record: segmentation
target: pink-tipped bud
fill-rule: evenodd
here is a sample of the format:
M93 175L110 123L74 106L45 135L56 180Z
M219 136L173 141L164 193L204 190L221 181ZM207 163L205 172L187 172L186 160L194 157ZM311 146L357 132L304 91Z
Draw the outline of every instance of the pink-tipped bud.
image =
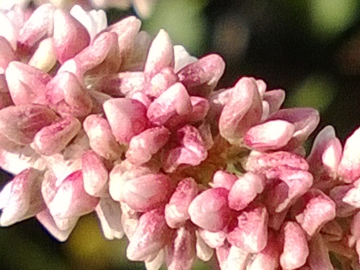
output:
M257 253L263 250L267 243L267 239L268 231L267 233L268 214L265 206L254 206L248 208L241 212L238 218L238 226L233 231L228 234L227 238L230 243L240 248L244 248L248 251L252 253Z
M289 142L292 137L294 133L295 129L294 125L286 121L280 120L274 120L253 127L248 130L244 137L244 143L251 148L258 151L265 151L278 149L284 146Z
M169 88L151 103L148 110L147 115L150 121L157 125L164 125L168 120L177 115L184 115L190 113L192 109L190 98L186 89L181 83L176 83Z
M114 135L113 135L108 121L99 115L89 115L83 123L84 130L89 138L89 143L92 149L99 155L106 159L113 160L119 158L122 153L122 150L120 146L116 141Z
M60 10L55 10L54 15L54 32L53 37L55 50L57 58L61 64L67 60L73 57L89 45L90 41L90 37L88 32L84 26L67 12Z
M164 30L160 30L159 32L153 41L151 45L148 53L148 57L146 61L144 71L149 74L155 74L164 68L169 67L173 67L174 63L174 52L172 43L170 38L168 34Z
M323 225L329 221L334 219L336 215L336 205L329 197L319 190L313 189L306 193L301 199L303 206L300 213L296 215L296 221L300 224L303 229L310 237L320 230Z
M82 171L84 184L84 188L87 193L92 196L99 196L107 194L108 182L109 177L108 172L103 163L97 154L93 150L89 150L84 152L82 156Z
M0 208L2 211L0 222L0 226L9 226L15 223L34 216L45 208L45 205L41 195L41 188L42 172L29 168L20 173L10 182L3 188L0 194Z
M343 181L347 183L351 183L359 179L360 175L360 162L359 147L360 131L359 127L351 136L347 138L344 148L342 157L339 165L338 172L341 177L342 177Z
M192 202L189 207L188 211L191 217L191 221L201 228L214 232L222 230L229 223L231 216L231 210L228 206L228 202L227 197L229 192L224 188L213 188L205 191L198 195Z
M169 202L165 208L165 217L168 225L172 228L177 228L184 225L184 224L190 217L188 210L190 204L195 197L198 193L198 189L196 181L192 178L185 178L179 182L175 191L172 195Z
M172 230L167 226L162 209L155 209L145 213L140 217L138 225L134 233L131 238L130 242L127 248L126 254L128 259L133 261L144 260L151 256L155 255L166 245L173 234Z
M34 149L42 155L49 156L58 153L64 149L68 144L76 135L80 131L81 127L80 121L75 118L68 118L62 119L50 125L43 128L38 132L36 134L34 138Z
M17 61L12 61L9 65L5 73L7 83L11 97L15 105L23 105L31 103L44 104L48 104L47 97L47 90L46 85L51 79L50 75L38 69Z
M167 257L166 261L167 269L172 270L182 269L185 270L190 270L196 257L195 244L196 243L195 228L189 224L188 226L182 227L177 230L175 238L169 246L167 246L166 251Z
M103 106L106 116L116 140L120 143L124 144L128 144L132 137L139 134L147 128L148 124L148 120L146 116L146 108L143 104L138 101L132 99L124 98L117 98L106 101Z
M178 72L179 80L188 90L191 95L200 96L205 97L209 95L211 91L215 88L217 84L224 72L225 68L225 62L219 55L215 54L211 54L201 58L197 61L187 65Z
M238 178L239 177L235 175L221 170L220 170L216 172L215 173L213 177L213 187L220 187L228 189L230 191L232 187Z
M309 254L309 250L306 238L305 232L301 228L296 222L289 222L284 223L284 224L281 230L281 234L280 236L283 240L283 250L280 256L280 264L283 269L294 269L298 268L302 266L306 263L307 258Z
M250 172L245 174L241 177L237 179L231 188L229 194L228 198L229 202L229 207L237 211L244 209L247 205L255 199L255 197L263 191L265 184L265 178L261 175L255 174Z
M133 209L140 212L145 212L151 210L160 206L164 206L168 200L171 195L172 190L169 176L159 173L157 174L152 174L141 176L137 178L130 180L125 183L123 187L124 201Z
M84 215L93 211L99 202L99 198L88 195L84 189L83 179L81 171L76 171L64 179L59 186L52 200L48 203L48 207L52 215L57 218L73 218L78 217Z
M164 127L156 127L154 128L148 129L144 131L138 135L134 136L130 141L128 150L126 153L126 157L131 163L140 165L145 163L149 161L152 157L155 154L169 141L170 134L169 130Z
M44 106L40 105L22 105L20 106L10 106L5 108L0 111L0 132L6 137L12 141L19 144L29 144L34 140L35 134L39 131L44 127L49 125L57 119L56 114L50 109Z
M256 124L260 121L262 114L262 105L260 96L257 87L256 81L251 78L243 78L238 81L233 90L229 99L226 103L221 113L219 121L219 128L221 136L233 144L239 142L250 127Z

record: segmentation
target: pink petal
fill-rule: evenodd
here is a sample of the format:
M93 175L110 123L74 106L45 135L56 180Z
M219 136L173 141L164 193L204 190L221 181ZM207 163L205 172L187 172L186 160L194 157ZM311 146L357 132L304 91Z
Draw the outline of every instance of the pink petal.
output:
M82 156L82 172L83 176L84 188L87 193L92 196L98 196L98 197L107 195L108 183L108 176L109 178L108 172L104 164L101 160L99 156L92 150L87 150L89 151L84 152Z
M357 188L355 188L351 185L340 185L342 186L337 186L332 189L329 194L331 199L335 202L336 206L336 215L339 217L346 217L354 214L356 207L349 204L343 201L344 198L347 194L349 199L353 199L349 196L353 194L356 195ZM348 193L350 191L349 195Z
M336 206L334 202L326 195L319 190L313 189L306 194L301 198L303 202L304 207L300 213L296 215L296 220L301 226L306 233L310 236L312 236L321 229L322 226L329 221L334 219L336 215Z
M54 6L50 4L45 4L40 6L33 12L28 20L24 24L19 33L18 42L27 47L31 47L48 33L51 33L53 25L53 14L55 10Z
M153 210L145 213L140 217L139 224L136 229L133 235L127 248L126 255L129 260L138 261L147 259L148 257L158 253L169 241L172 236L172 231L167 225L162 210L158 209Z
M41 196L41 187L42 173L34 169L30 168L23 171L4 187L0 194L0 209L2 209L2 213L0 221L0 226L9 226L15 223L34 216L46 207Z
M292 139L287 145L286 149L294 149L301 145L308 137L314 130L317 126L320 120L319 113L318 111L312 108L292 108L288 109L282 109L273 114L268 120L284 120L291 123L295 126L295 132Z
M191 221L201 228L214 232L222 230L227 225L230 220L231 216L231 211L228 205L227 198L228 194L228 190L221 188L213 188L205 191L198 195L191 203L188 211L191 217Z
M48 156L58 153L64 149L68 144L76 135L80 131L81 127L80 121L75 118L66 118L58 121L50 125L43 128L38 132L36 134L34 138L34 149L40 154Z
M160 174L152 174L141 176L137 178L130 180L125 183L123 187L124 201L133 209L139 212L145 212L151 210L160 206L164 206L170 197L172 192L170 178L166 175L158 173Z
M0 37L4 38L10 45L13 50L16 50L17 48L17 32L15 27L10 19L2 11L0 14L0 25L2 26L0 30Z
M182 84L186 87L191 95L198 96L206 97L215 88L217 84L224 72L225 68L225 62L219 55L211 54L201 58L197 61L187 65L178 72L179 79Z
M190 218L188 211L189 206L198 193L198 189L196 181L192 178L188 177L190 178L185 178L179 182L175 191L172 195L168 203L165 208L165 216L167 224L172 228L177 228L184 225L185 221Z
M14 142L20 144L28 144L32 142L37 132L44 127L49 125L56 120L57 117L53 111L44 106L40 105L23 105L19 106L10 106L5 108L0 111L0 132L9 139Z
M269 233L269 235L266 247L259 252L255 254L253 259L250 265L248 270L259 270L257 269L266 270L270 270L277 269L279 265L279 258L281 250L281 248L275 238L273 233Z
M45 210L37 214L36 217L38 220L49 232L51 234L58 240L62 242L66 241L75 227L76 223L76 221L73 222L68 228L63 230L59 228L56 224L54 219L51 215L48 209Z
M227 235L224 231L212 232L206 230L200 229L198 229L198 232L200 236L205 242L209 247L214 248L219 248L225 244L225 243L229 243L226 240Z
M174 63L174 55L173 46L170 38L164 30L160 30L159 32L153 41L150 47L144 69L145 73L153 74L157 73L164 68L169 67L173 67Z
M267 243L267 228L268 216L266 208L263 206L256 206L245 209L238 217L238 226L233 231L228 234L227 238L230 243L240 248L244 248L248 251L252 253L257 253L264 249Z
M78 217L86 214L92 212L95 208L99 201L99 198L94 197L87 194L84 189L83 179L81 171L76 171L64 179L61 183L57 190L55 195L52 200L48 203L48 207L52 215L57 218L69 218Z
M5 73L6 68L8 67L9 63L15 60L17 60L13 49L8 41L0 35L0 74L1 74Z
M338 170L339 175L341 176L344 182L349 183L356 181L360 176L360 159L358 143L360 138L360 128L358 128L351 136L347 138L344 146L343 155L340 162Z
M143 104L138 101L132 99L122 98L117 98L106 101L103 106L107 119L108 120L113 133L116 139L119 143L128 144L132 137L139 134L147 128L148 124L148 120L146 116L146 108Z
M294 269L298 268L302 266L306 263L307 258L309 254L309 249L304 231L301 228L296 222L285 222L281 230L281 236L284 242L283 250L280 256L280 265L285 269Z
M286 145L290 140L294 134L295 128L291 123L281 120L274 120L253 127L248 130L244 137L244 143L248 146L258 151L262 151L273 150L278 149Z
M269 105L269 113L270 115L274 113L279 110L281 106L285 99L285 91L280 89L276 90L273 90L265 92L263 96L263 100L267 102Z
M221 170L217 171L216 171L213 177L213 187L220 187L225 188L230 191L235 182L238 180L238 176L235 175Z
M256 124L260 121L262 113L262 104L255 80L251 78L243 78L238 81L233 90L229 99L226 103L221 113L219 121L219 128L221 136L233 144L239 142L245 132L247 132L250 127Z
M61 64L67 60L73 57L89 45L90 41L90 37L88 32L84 26L67 12L60 10L54 10L54 32L53 37L55 50L57 58Z
M148 162L152 157L155 154L166 144L170 136L170 132L166 128L162 127L156 127L154 128L148 129L144 131L138 135L134 136L130 141L128 150L126 153L126 158L131 162L139 165Z
M182 269L185 270L191 270L196 257L195 244L196 241L195 230L191 225L182 227L177 230L175 238L170 245L166 247L166 263L167 269L172 270Z
M99 155L106 159L113 160L119 158L122 153L122 149L116 141L114 135L113 135L108 121L99 115L90 115L83 121L83 127L86 133L89 138L89 143L91 148Z
M263 176L259 175L250 172L243 175L243 176L238 178L233 185L230 190L228 197L229 203L229 207L237 211L244 209L247 205L255 199L255 197L263 191L265 184L265 180Z
M165 155L163 163L163 167L166 172L172 172L178 168L181 164L197 166L198 165L207 158L207 151L201 137L199 132L194 126L187 125L177 131L177 140L180 145L169 150Z
M167 67L168 68L164 68L154 75L147 75L146 78L146 83L143 90L148 96L153 97L158 97L171 86L177 82L178 82L178 78L176 74L174 73L173 68Z
M150 121L157 125L163 125L172 117L179 115L184 115L190 113L192 109L190 98L186 89L181 83L176 83L169 88L151 103L147 111L147 115Z
M31 103L46 104L48 103L46 95L47 93L46 84L50 81L51 77L46 73L38 69L17 61L12 61L9 65L5 73L7 83L11 97L15 105L23 105Z
M124 231L121 224L121 211L120 204L114 201L110 198L101 198L99 203L96 207L95 210L100 221L101 225L105 238L111 240L116 239L120 239L124 236Z

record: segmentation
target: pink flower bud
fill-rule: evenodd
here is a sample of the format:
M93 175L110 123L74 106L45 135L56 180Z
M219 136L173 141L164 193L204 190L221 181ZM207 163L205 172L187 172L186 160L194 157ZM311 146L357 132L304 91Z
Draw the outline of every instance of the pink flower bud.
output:
M167 269L172 270L182 269L186 270L186 269L190 270L196 257L195 244L196 243L195 228L190 225L177 229L175 238L170 245L166 247L166 263Z
M205 191L198 195L192 202L189 207L188 211L191 217L191 221L197 225L201 228L214 232L222 230L229 223L231 216L231 211L228 205L227 197L229 192L224 188L213 188Z
M199 228L198 231L199 235L209 247L214 248L219 248L225 244L226 243L227 243L226 239L227 235L228 234L223 231L213 232Z
M6 73L5 72L6 68L8 67L9 63L15 60L17 60L15 54L15 53L7 39L6 39L0 35L0 74ZM1 21L1 17L0 19Z
M158 97L172 85L178 82L178 76L174 73L173 68L167 67L153 75L154 74L151 74L146 76L146 83L144 86L144 93L151 97Z
M3 188L0 194L0 209L2 209L2 214L0 220L0 226L9 226L15 223L34 216L46 207L41 196L41 188L42 172L29 168L20 173L10 182Z
M148 53L148 57L145 64L144 72L150 74L155 74L164 68L169 67L174 67L174 55L173 46L170 38L164 30L160 30L159 32L153 41L151 45Z
M295 129L294 135L290 142L289 141L285 149L294 149L301 145L308 137L314 130L317 126L320 120L319 113L318 111L312 108L293 108L289 109L282 109L273 114L267 121L274 120L284 120L294 125Z
M255 197L263 191L265 184L265 180L263 176L259 175L249 172L238 178L233 185L230 190L228 197L229 203L229 207L237 211L244 209L247 205L255 199Z
M76 221L72 222L71 226L68 226L68 228L61 230L57 225L49 210L47 209L46 209L36 215L36 217L41 224L50 232L50 234L58 240L62 242L66 241L75 227L77 222Z
M88 93L78 79L73 73L67 72L60 72L48 83L47 87L49 90L49 97L51 101L55 106L57 112L64 117L68 116L79 117L83 117L90 113L92 106L92 101Z
M106 195L107 195L108 181L109 175L108 177L108 172L105 166L97 154L93 150L89 150L84 152L82 156L82 172L83 176L84 188L87 193L92 196L96 196L100 197Z
M166 144L170 136L170 132L166 128L162 127L156 127L154 128L148 129L144 131L138 135L134 136L130 141L128 150L126 153L126 157L131 163L139 165L148 162L152 157L155 154Z
M177 228L184 225L185 221L190 218L188 211L189 206L198 193L198 189L196 181L192 178L185 178L179 182L175 191L172 195L169 202L165 208L165 216L167 224L172 228Z
M128 144L132 137L139 134L147 128L148 124L148 120L146 116L146 108L143 104L138 101L132 99L122 98L117 98L106 101L103 106L106 116L108 120L113 133L116 139L119 143Z
M62 119L50 125L43 128L38 132L36 134L34 138L34 149L40 154L48 156L58 153L65 148L68 143L72 140L81 129L81 125L80 121L75 118L69 118Z
M163 167L166 172L172 172L182 164L195 166L200 164L204 160L206 159L208 154L199 132L196 128L190 125L187 125L177 131L177 138L179 146L173 148L168 151L165 155L163 163Z
M307 258L309 254L309 249L304 231L301 228L296 222L285 222L281 230L281 237L283 240L283 250L280 256L280 265L285 269L294 269L298 268L302 266L306 263Z
M190 98L185 87L180 83L176 83L169 88L151 103L147 111L147 115L150 121L157 125L164 125L168 120L177 115L184 115L188 114L192 111L192 107L191 103Z
M53 111L46 107L41 105L22 105L20 106L10 106L5 108L0 111L0 132L9 139L14 142L20 144L28 144L32 142L34 138L36 133L44 127L49 125L56 120L57 117Z
M281 120L274 120L253 127L248 130L244 137L244 143L248 146L255 150L260 151L265 151L278 149L286 145L290 140L294 134L295 128L291 123Z
M56 193L51 201L47 204L50 211L53 216L57 218L72 218L81 216L91 212L94 210L100 199L87 194L84 189L83 179L81 171L75 171L63 180L56 191Z
M164 206L168 200L171 195L172 188L171 187L171 179L166 175L158 173L159 174L152 174L141 176L137 178L130 180L125 183L123 187L124 201L133 209L140 212L145 212L151 210L160 206Z
M1 12L0 13L0 25L2 26L0 30L0 37L1 37L8 41L8 42L13 50L16 50L17 46L17 34L14 26L11 20L6 15Z
M260 121L262 114L262 104L255 80L251 78L243 78L238 81L233 90L229 99L226 103L221 113L219 121L219 128L221 136L233 144L238 143L241 139L245 132L247 132L250 127L256 124Z
M136 229L133 235L127 248L126 254L128 259L136 261L140 260L144 260L151 256L158 253L168 242L171 238L173 233L171 229L167 226L165 220L164 215L161 209L155 209L145 213L140 217L139 224Z
M261 206L256 206L250 207L241 212L238 218L238 226L233 231L228 234L227 238L230 243L240 248L243 248L252 253L257 253L264 249L267 243L267 228L268 216L267 211L265 207L260 205Z
M53 14L55 10L54 6L50 4L44 4L35 9L28 20L24 24L19 33L18 42L26 47L30 47L34 46L36 42L37 42L47 34L52 32L53 22Z
M354 194L356 193L356 189L354 189L352 185L340 185L342 186L337 186L332 189L329 194L331 199L335 202L336 206L336 216L341 217L346 217L354 214L356 207L349 204L343 201L344 197L348 194L348 199L351 199L350 195ZM349 194L347 192L351 191Z
M110 198L101 198L99 203L96 207L95 210L100 221L103 233L106 238L110 240L116 239L120 239L124 236L124 231L121 222L121 211L120 204L114 201Z
M57 58L61 64L67 60L73 57L89 45L90 41L90 37L88 32L84 26L67 12L60 10L54 10L54 32L53 37L55 50Z
M344 148L342 157L339 166L338 170L339 176L341 176L343 181L347 183L351 183L355 181L360 178L360 158L358 144L360 137L360 128L358 128L351 136L347 138Z
M13 61L9 65L5 73L10 95L15 105L23 105L33 103L44 104L48 104L47 97L47 90L46 85L52 78L46 73L38 69L22 63L21 62Z
M235 175L221 170L217 171L216 171L213 177L213 187L220 187L225 188L230 191L235 182L238 180L238 176Z
M114 135L113 135L109 124L107 120L102 117L98 115L89 115L83 123L84 130L89 138L89 143L92 149L99 155L106 159L114 160L120 157L122 150L120 146L116 141Z
M222 76L224 72L225 68L225 62L219 55L215 54L211 54L201 58L197 61L187 65L178 72L179 79L182 84L186 87L191 95L205 97L209 95L211 91L215 88L219 80Z
M283 90L279 89L277 90L273 90L265 92L263 96L263 100L266 101L269 105L269 115L271 115L274 113L279 110L285 99L285 91Z
M312 236L321 229L322 226L329 221L334 219L336 215L336 207L334 202L326 195L319 190L313 189L308 192L302 197L300 201L303 206L301 210L299 210L300 213L296 215L296 220L301 226L306 233L310 236Z
M259 252L255 254L253 259L249 266L248 270L259 270L257 269L266 270L270 270L277 269L279 265L279 258L281 250L281 248L275 238L274 234L270 231L266 247Z

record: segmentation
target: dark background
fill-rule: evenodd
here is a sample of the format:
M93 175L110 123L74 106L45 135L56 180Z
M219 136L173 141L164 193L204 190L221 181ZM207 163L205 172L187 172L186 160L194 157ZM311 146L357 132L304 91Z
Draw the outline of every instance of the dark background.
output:
M263 79L270 89L279 88L285 89L288 97L284 107L297 106L312 106L319 110L322 118L319 129L329 124L333 125L342 141L359 125L360 57L360 0L354 0L233 0L179 0L175 1L159 0L156 5L152 16L144 20L143 29L155 35L161 27L169 32L175 44L183 44L193 54L198 57L210 53L217 53L223 56L227 64L225 74L220 83L220 87L232 86L240 76L251 76ZM68 241L64 243L58 243L33 219L28 220L14 226L0 229L0 269L144 269L141 263L129 263L124 256L126 241L104 241L95 216L89 215L82 219ZM122 11L108 8L107 12L109 21L113 22L122 17L136 13L133 9ZM210 263L206 265L199 263L196 269L214 269ZM0 176L1 184L12 177L3 172Z

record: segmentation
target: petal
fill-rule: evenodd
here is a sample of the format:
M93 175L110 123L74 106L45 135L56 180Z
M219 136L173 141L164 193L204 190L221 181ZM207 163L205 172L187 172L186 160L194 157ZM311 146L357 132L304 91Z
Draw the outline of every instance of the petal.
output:
M228 194L228 190L221 188L213 188L205 191L198 195L192 202L189 207L188 211L191 217L191 221L201 228L214 232L222 230L228 223L230 219L230 215L231 211L228 205L227 198Z

